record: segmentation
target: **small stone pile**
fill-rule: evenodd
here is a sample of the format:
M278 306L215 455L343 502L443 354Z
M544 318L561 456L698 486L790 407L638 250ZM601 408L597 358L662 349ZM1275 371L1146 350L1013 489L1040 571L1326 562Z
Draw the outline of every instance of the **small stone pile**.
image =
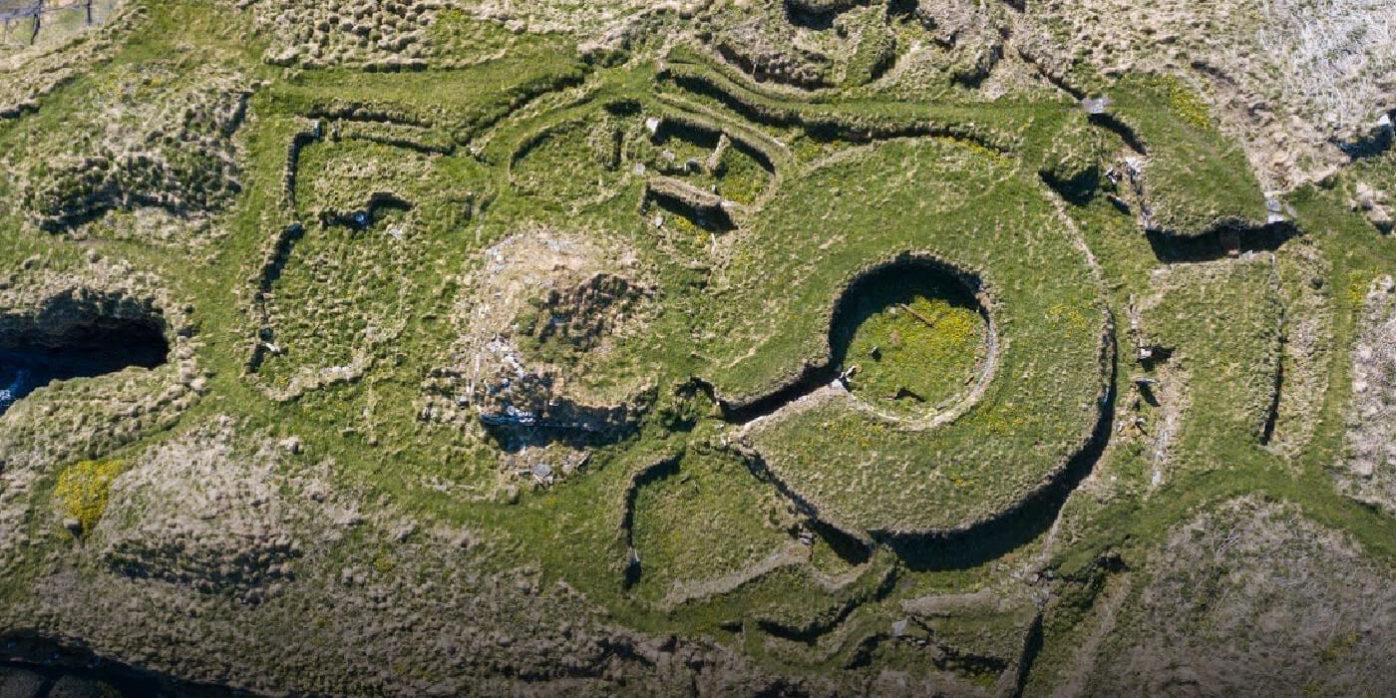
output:
M424 399L418 411L423 421L453 424L464 429L488 428L510 450L529 445L616 438L633 429L655 399L652 386L630 380L615 390L599 391L588 387L587 379L607 369L608 354L618 336L633 335L642 325L654 294L630 267L636 263L629 252L617 253L596 242L604 236L573 237L550 230L512 235L486 251L482 266L472 273L471 292L461 299L457 321L461 333L450 358L429 373L422 385Z
M596 347L609 330L625 321L626 311L632 308L643 293L624 277L607 273L598 273L571 289L548 289L537 313L533 318L532 334L540 343L552 340L566 343L578 351L587 351Z
M1390 234L1396 227L1396 219L1393 215L1393 208L1396 204L1385 190L1374 186L1364 181L1357 183L1352 201L1352 205L1355 210L1362 212L1373 226L1383 233Z

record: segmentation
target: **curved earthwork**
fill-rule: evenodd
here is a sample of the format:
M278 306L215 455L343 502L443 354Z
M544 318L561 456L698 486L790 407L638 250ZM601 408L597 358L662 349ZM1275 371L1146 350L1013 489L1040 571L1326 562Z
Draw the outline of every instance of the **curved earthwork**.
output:
M867 294L869 281L890 269L926 266L951 272L976 293L992 322L981 371L993 373L948 410L917 414L874 406L837 385L821 388L743 426L742 441L787 491L819 519L857 537L942 536L967 530L1014 511L1064 478L1078 454L1095 443L1108 401L1112 358L1109 318L1091 278L1089 260L1066 233L1034 190L1039 184L1016 173L1006 158L967 146L939 141L893 141L829 162L778 195L739 245L728 268L731 300L723 307L762 307L761 317L783 317L779 325L766 326L740 315L722 318L732 330L710 343L714 391L732 413L742 413L810 381L810 376L836 375L869 358L840 356L841 303L828 298L831 287ZM895 183L878 196L862 191L867 182ZM823 312L798 313L800 308L825 308Z

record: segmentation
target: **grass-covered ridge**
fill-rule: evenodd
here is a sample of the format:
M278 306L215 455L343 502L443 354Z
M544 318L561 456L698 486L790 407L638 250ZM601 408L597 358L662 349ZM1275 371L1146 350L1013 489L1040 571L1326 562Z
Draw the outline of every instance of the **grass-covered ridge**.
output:
M675 601L702 595L705 587L724 590L736 587L766 561L782 557L781 552L794 544L795 519L772 490L753 477L736 455L693 450L669 468L660 471L640 485L635 496L631 540L637 560L638 586L635 593L656 602Z
M773 471L831 519L854 531L910 532L957 529L990 516L1045 483L1087 439L1095 425L1104 397L1102 351L1107 324L1099 301L1089 265L1030 180L1012 172L991 155L958 145L930 141L892 143L849 155L808 176L771 205L764 225L754 226L733 258L728 307L760 307L785 321L776 325L747 323L748 313L724 319L731 330L708 349L717 393L732 401L761 395L830 360L830 328L839 294L860 273L904 255L927 255L980 277L997 337L995 376L968 411L946 424L902 424L863 413L837 394L755 426L750 439ZM1033 273L1049 260L1052 265L1074 264L1073 275ZM871 182L890 185L882 197L861 192ZM1017 206L994 206L991 201L1015 201ZM838 193L822 199L814 191Z
M1069 96L1016 64L976 86L919 88L916 61L948 52L904 3L856 3L841 27L800 27L857 48L845 75L816 91L763 82L720 56L690 49L688 16L656 7L618 44L587 45L529 24L569 3L517 4L517 23L432 9L414 62L339 61L361 25L339 25L316 60L268 61L267 36L233 3L140 1L148 16L112 56L0 125L0 156L19 176L0 180L0 318L24 302L33 280L64 274L92 286L91 269L161 287L163 307L185 314L169 368L43 387L1 419L0 530L0 621L90 641L103 652L181 668L265 666L263 690L332 694L352 674L352 693L385 695L549 678L575 686L661 667L769 673L785 683L745 683L733 691L898 692L883 681L970 695L1020 685L1045 694L1074 664L1109 596L1179 524L1234 496L1261 493L1355 537L1375 559L1396 559L1391 518L1335 494L1328 469L1342 458L1356 304L1396 254L1346 177L1285 198L1292 225L1257 228L1266 204L1243 158L1186 82L1131 74L1102 85L1111 120L1091 117ZM196 597L99 563L100 545L141 535L112 509L86 541L53 532L65 518L86 532L120 463L145 464L152 482L171 482L152 455L211 445L202 427L216 421L253 448L243 455L297 488L250 486L251 499L292 497L321 528L289 530L308 554L263 559L278 590L255 607ZM85 185L57 166L101 144L94 95L130 89L102 105L147 102L149 124L116 119L111 128L187 136L195 149L158 139L145 164ZM62 198L101 204L45 231L27 206L29 191ZM147 629L117 628L82 612L115 583ZM530 424L503 408L534 404L618 427ZM203 97L245 94L245 110L225 137ZM1292 358L1305 327L1324 327L1332 350ZM1352 169L1378 189L1392 182L1389 154ZM71 608L27 605L57 579L73 592ZM1300 371L1325 377L1305 400L1291 399ZM1136 335L1168 351L1147 365L1137 361ZM1242 251L1235 259L1210 234L1236 231ZM1271 441L1293 423L1304 433L1284 450ZM347 637L362 641L372 659L338 652ZM143 414L122 399L138 393L160 410ZM175 500L151 499L152 525ZM504 430L481 416L521 420Z
M1192 88L1172 77L1132 76L1116 83L1111 94L1115 113L1132 131L1147 154L1140 153L1142 165L1137 177L1144 194L1144 225L1171 236L1194 237L1225 228L1259 227L1267 221L1266 198L1239 145L1223 136L1203 103Z

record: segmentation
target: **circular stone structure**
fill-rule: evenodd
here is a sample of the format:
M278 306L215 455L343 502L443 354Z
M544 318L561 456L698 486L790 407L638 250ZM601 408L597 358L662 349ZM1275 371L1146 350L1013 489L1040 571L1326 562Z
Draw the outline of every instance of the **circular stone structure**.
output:
M761 404L741 431L741 442L790 496L817 518L856 537L882 540L960 534L1000 520L1073 479L1108 432L1113 351L1109 316L1087 254L1057 214L1038 181L1015 171L1011 161L985 149L923 138L852 149L792 182L744 232L723 275L732 281L725 307L743 310L715 320L725 326L706 349L714 393L735 412ZM855 307L869 282L890 271L934 264L972 289L985 317L985 358L977 363L981 383L947 399L947 408L910 415L876 407L877 399L859 395L859 374L848 377L853 393L834 382L812 391L790 389L869 361L856 354L856 329L847 356L840 356L841 308ZM771 406L773 395L791 398Z
M847 290L833 319L831 337L835 364L844 367L846 387L869 408L894 417L920 418L945 412L985 384L991 372L990 354L994 345L989 313L976 295L980 281L932 259L914 259L868 272Z

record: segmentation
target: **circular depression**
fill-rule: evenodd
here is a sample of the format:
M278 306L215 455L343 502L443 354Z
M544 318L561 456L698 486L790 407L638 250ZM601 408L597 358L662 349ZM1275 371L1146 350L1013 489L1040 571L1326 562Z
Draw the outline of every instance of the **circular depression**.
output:
M833 363L841 367L846 387L863 405L893 420L923 418L940 414L970 397L985 383L992 372L992 353L995 342L991 319L982 297L982 282L978 277L928 257L909 257L881 265L859 276L843 293L832 319L830 335Z

